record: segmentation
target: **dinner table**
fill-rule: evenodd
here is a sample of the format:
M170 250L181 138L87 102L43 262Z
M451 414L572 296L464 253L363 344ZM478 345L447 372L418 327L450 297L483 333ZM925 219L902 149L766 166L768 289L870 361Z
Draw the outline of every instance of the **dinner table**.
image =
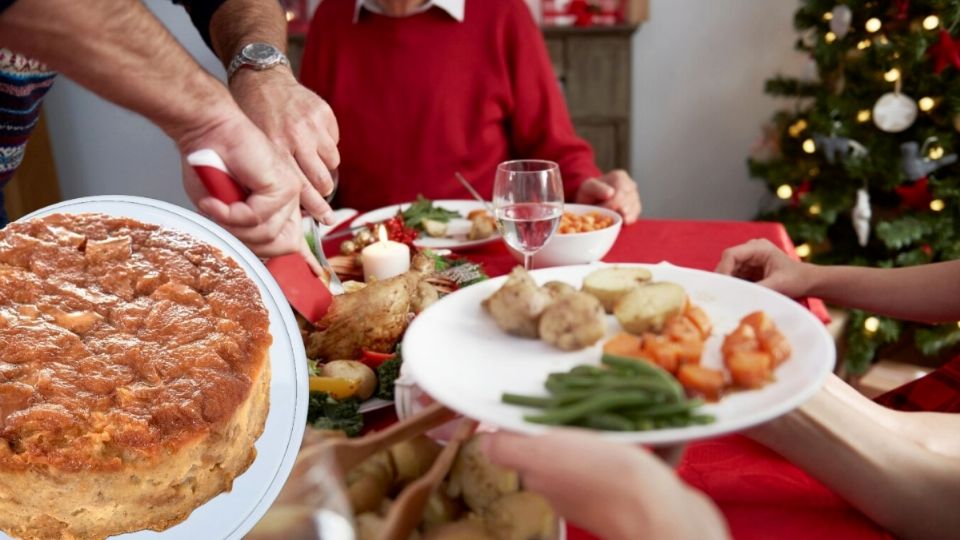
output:
M678 475L686 482L710 496L724 513L733 537L739 539L777 538L783 540L817 537L855 539L893 538L821 483L774 453L742 436L730 435L688 444L677 466ZM643 219L633 224L624 226L612 248L602 260L611 263L659 263L665 261L678 266L714 271L724 250L752 239L766 239L796 258L794 245L782 224L767 222ZM494 242L458 253L471 261L480 264L491 278L505 274L518 264L502 242ZM395 410L389 408L369 413L365 418L367 432L379 430L397 421ZM829 315L822 301L813 298L798 300L824 323L829 322ZM594 537L574 524L568 524L567 540L586 540Z

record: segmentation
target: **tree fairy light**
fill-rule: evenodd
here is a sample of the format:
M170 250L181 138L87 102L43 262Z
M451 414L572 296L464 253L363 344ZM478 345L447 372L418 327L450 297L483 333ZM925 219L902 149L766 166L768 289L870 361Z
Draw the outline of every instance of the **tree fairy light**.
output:
M824 35L824 39L827 44L832 43L837 40L837 36L834 32L830 31L829 31Z
M795 248L796 255L802 258L806 258L810 256L812 250L810 244L804 243Z
M935 30L940 26L940 22L939 18L935 15L930 15L923 20L922 25L924 29L929 30Z
M858 122L863 123L869 121L871 117L871 111L868 109L863 109L858 112L856 118Z
M880 322L878 318L872 316L865 319L864 324L864 328L867 332L871 333L875 333L879 330Z
M816 142L812 139L807 139L803 141L802 146L803 151L807 153L812 154L816 151Z
M815 203L810 206L808 211L812 215L817 215L821 214L822 209L819 203Z
M878 18L874 17L867 20L865 24L865 28L868 32L873 33L877 32L881 29L882 23Z
M777 188L776 193L779 198L785 200L791 198L793 194L793 190L791 186L787 184L782 184Z
M942 211L945 207L945 202L941 199L935 199L930 202L929 206L934 212L938 212Z
M935 105L935 100L929 96L925 96L918 100L918 105L921 111L927 112L931 110Z
M931 147L928 153L929 158L934 160L938 160L943 157L945 152L943 146L936 145Z
M893 68L888 71L884 73L883 78L888 82L893 82L897 81L900 77L900 70L897 68Z
M868 48L871 46L871 42L869 39L866 39L862 40L857 43L857 47L859 50L863 50Z

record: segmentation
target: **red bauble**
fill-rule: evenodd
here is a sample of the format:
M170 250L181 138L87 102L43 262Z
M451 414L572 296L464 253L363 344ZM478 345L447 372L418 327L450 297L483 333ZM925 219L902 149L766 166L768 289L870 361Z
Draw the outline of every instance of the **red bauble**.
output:
M938 42L930 46L928 53L934 58L934 72L938 74L942 73L947 67L951 65L960 70L960 48L957 47L960 45L960 40L955 41L946 29L940 31Z
M908 19L908 12L910 5L910 0L895 0L895 4L897 9L896 19L902 21Z
M924 177L915 182L909 182L896 187L895 190L904 205L914 210L918 211L927 210L932 199L932 195L930 191L927 178Z
M801 183L797 188L793 190L792 198L792 204L795 206L799 205L801 197L811 191L812 184L809 179L804 179Z

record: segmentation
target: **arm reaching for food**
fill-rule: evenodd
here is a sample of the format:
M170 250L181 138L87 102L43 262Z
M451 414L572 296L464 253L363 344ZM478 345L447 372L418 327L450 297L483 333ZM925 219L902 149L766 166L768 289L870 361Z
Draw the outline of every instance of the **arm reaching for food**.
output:
M832 374L820 392L795 411L747 432L748 436L780 454L828 486L873 520L900 537L910 539L944 539L953 537L960 526L960 515L955 511L960 495L960 417L956 414L904 412L887 409L869 400Z
M501 432L485 436L482 444L489 459L496 464L518 470L525 488L545 496L559 514L602 538L617 540L642 538L699 539L721 539L730 537L726 525L720 513L707 497L683 484L671 469L643 450L605 440L588 432L562 430L535 437L529 437ZM583 460L589 455L589 465Z
M191 169L185 165L184 186L201 209L262 256L273 256L304 249L305 243L300 226L299 193L302 183L300 174L236 105L226 88L198 65L142 3L136 0L20 0L0 14L0 46L9 46L58 70L105 99L144 115L174 140L183 156L201 148L211 148L220 155L239 183L249 191L247 200L227 205L208 197L199 202L202 187Z
M960 319L960 260L892 269L883 269L847 266L821 266L795 261L767 240L753 240L747 243L725 250L717 268L717 272L753 281L791 297L816 296L830 303L882 314L893 317L930 323L951 322Z

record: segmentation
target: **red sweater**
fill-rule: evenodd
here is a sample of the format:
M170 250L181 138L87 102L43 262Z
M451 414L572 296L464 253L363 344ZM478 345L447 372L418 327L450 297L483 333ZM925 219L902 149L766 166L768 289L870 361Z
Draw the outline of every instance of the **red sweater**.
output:
M431 199L470 197L454 178L456 170L465 175L484 197L491 197L496 166L507 159L538 158L559 162L569 201L583 180L599 175L590 145L576 136L540 33L522 0L467 0L462 24L437 7L407 18L393 18L363 11L357 23L353 22L355 0L324 0L316 10L306 43L301 70L301 81L330 103L339 124L341 154L339 204L361 210L412 200L420 193Z

